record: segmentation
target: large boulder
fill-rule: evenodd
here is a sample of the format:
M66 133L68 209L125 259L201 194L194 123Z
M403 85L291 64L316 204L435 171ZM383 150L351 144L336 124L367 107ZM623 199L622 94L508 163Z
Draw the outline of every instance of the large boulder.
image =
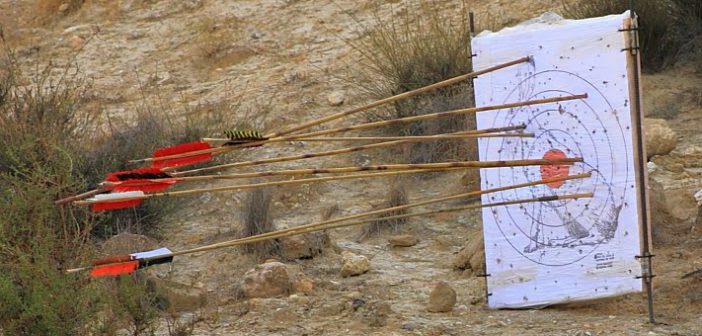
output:
M688 233L695 221L699 210L695 195L702 187L702 175L694 167L698 165L698 156L671 155L654 157L648 165L648 172L649 178L651 214L654 238L654 242L659 243L671 242L679 235Z
M665 155L674 150L677 144L677 135L669 126L666 120L653 118L644 118L644 135L647 157L648 159L656 155Z
M287 295L291 292L292 286L286 264L275 261L267 261L246 272L242 280L241 287L244 296L248 298L269 298L283 295Z

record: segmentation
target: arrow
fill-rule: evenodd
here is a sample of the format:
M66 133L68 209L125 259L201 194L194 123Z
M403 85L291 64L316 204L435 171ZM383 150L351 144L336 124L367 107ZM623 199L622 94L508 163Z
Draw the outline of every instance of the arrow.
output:
M528 160L498 161L480 161L452 162L433 164L398 165L393 168L398 169L402 167L431 167L422 169L413 168L405 170L363 174L324 177L295 180L269 182L188 190L147 194L141 191L119 192L101 195L97 195L90 199L81 201L73 201L77 205L92 205L93 211L111 210L127 208L137 206L143 199L167 196L180 196L208 192L217 192L239 190L274 186L278 186L351 179L380 177L438 171L472 168L492 168L522 166L561 165L573 164L577 162L582 162L582 158L565 158L567 159L549 160L540 159Z
M347 141L351 142L356 141L380 141L403 140L433 140L460 139L473 138L512 137L534 137L533 133L521 133L483 134L484 135L471 134L454 134L422 136L407 136L363 137L334 137L312 138L298 138L293 141L308 142L322 142L343 141ZM210 143L225 143L231 140L224 138L204 138L201 140ZM281 140L269 140L272 142L283 141Z
M207 154L222 154L240 148L259 146L271 142L291 141L300 138L307 138L334 133L381 127L392 125L415 122L425 120L429 120L464 114L469 114L542 104L574 100L587 98L587 94L580 94L567 96L539 99L498 105L477 107L440 112L426 114L415 116L361 124L318 131L301 134L282 137L268 137L268 140L257 141L231 146L219 147L166 156L148 158L129 161L130 163L147 162L176 159Z
M396 146L416 142L434 140L440 140L441 135L426 136L432 139L427 140L397 140L364 145L344 148L334 150L301 154L283 157L255 160L218 165L191 170L171 173L174 176L180 176L209 171L213 171L265 164L298 160L335 155L380 148ZM459 132L461 134L477 135L524 129L525 125L514 126Z
M171 253L159 253L139 259L134 256L139 254L129 255L130 260L138 260L140 265L151 265L150 260L163 260L177 256L207 251L266 240L274 239L311 232L361 224L376 220L372 219L362 221L346 222L350 220L400 210L453 200L475 198L481 195L515 189L563 181L579 179L590 177L591 172L569 176L545 179L518 184L441 197L403 205L385 208L304 225L286 229L269 232L253 236L217 243ZM492 203L444 209L399 216L410 216L425 215L442 212L457 211L474 208L483 207L501 206L532 202L541 202L592 197L592 193L583 193L581 194L544 196L531 199L516 200L496 203ZM92 267L82 267L67 270L67 274L94 268ZM124 256L111 257L116 261L114 265L121 265ZM125 272L133 272L137 268L128 267ZM398 216L389 216L384 219L396 218Z
M496 134L490 134L505 131L523 130L526 127L523 125L505 127L480 130L466 131L448 134L442 134L394 141L349 148L344 148L336 150L323 152L311 153L289 157L285 157L212 166L206 168L180 172L168 173L159 168L151 167L140 168L126 171L120 171L108 174L106 181L111 182L122 181L131 179L136 181L132 183L124 183L122 189L112 191L130 191L141 190L147 192L156 192L166 190L173 182L154 183L151 187L150 182L145 180L159 179L164 178L164 179L191 174L196 172L220 170L233 167L234 166L239 167L276 162L280 162L340 154L369 149L393 146L407 143L425 141L437 141L446 139L447 136L475 137L510 136L530 136L529 134L521 135L524 133ZM112 189L106 189L102 186L101 188L78 195L65 198L55 201L55 204L63 204L86 198L102 192L110 191ZM103 184L108 187L111 184Z

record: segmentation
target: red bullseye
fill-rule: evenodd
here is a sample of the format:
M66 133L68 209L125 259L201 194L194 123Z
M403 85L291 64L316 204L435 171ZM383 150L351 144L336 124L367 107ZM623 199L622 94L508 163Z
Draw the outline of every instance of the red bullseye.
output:
M561 177L569 176L570 165L544 165L540 167L541 175L542 179ZM544 154L543 159L548 160L564 159L566 157L565 153L558 149L551 149ZM547 186L553 189L556 189L562 186L566 181L557 181L555 182L547 183Z

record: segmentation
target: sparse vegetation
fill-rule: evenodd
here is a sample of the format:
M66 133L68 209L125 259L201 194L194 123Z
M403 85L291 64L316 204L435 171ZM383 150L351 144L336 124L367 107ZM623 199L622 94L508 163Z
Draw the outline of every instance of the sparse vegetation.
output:
M360 239L361 240L367 236L389 231L397 232L401 226L407 223L408 219L406 218L398 218L396 219L379 219L364 227L361 234ZM386 203L385 201L380 208L389 208L404 205L408 203L408 198L406 189L404 179L395 179L391 185L387 195ZM387 217L407 214L408 212L405 208L384 213L377 217Z
M408 9L400 15L382 19L376 14L373 28L365 27L370 31L359 40L347 42L362 55L360 62L363 71L357 85L371 97L382 98L405 92L463 74L471 71L470 34L466 8L462 8L458 16L448 17L433 9L431 4L427 3L415 9ZM372 115L374 119L398 118L474 106L470 82L464 82L416 97L398 102L388 109ZM412 144L407 155L410 163L419 163L461 157L468 160L476 157L476 141L442 141ZM460 116L451 118L414 123L389 129L393 135L426 135L453 132L475 128L475 116Z
M243 227L242 236L247 237L264 233L274 231L275 229L271 216L272 190L268 188L258 188L248 192L246 197L242 214L242 219ZM261 256L265 256L277 253L279 249L279 244L277 240L267 240L265 241L257 242L243 245L242 247L245 251Z
M79 193L103 179L107 172L123 168L125 159L148 155L155 145L164 145L203 135L204 130L211 131L207 124L180 122L147 114L141 115L134 125L114 126L100 134L96 116L84 108L90 97L90 85L76 68L69 65L64 68L48 66L31 75L22 73L11 51L3 49L4 54L0 60L0 188L0 209L4 215L0 222L0 324L4 335L83 335L90 330L110 334L117 323L100 323L98 317L110 307L110 296L115 295L124 306L118 318L124 319L127 314L132 322L134 336L148 332L153 324L152 315L146 315L147 304L143 302L142 284L121 284L117 291L90 280L83 275L66 274L63 270L79 263L86 263L94 254L95 238L104 238L125 229L142 231L141 224L148 223L150 228L158 225L164 204L96 216L84 208L68 206L57 207L52 202L61 197Z

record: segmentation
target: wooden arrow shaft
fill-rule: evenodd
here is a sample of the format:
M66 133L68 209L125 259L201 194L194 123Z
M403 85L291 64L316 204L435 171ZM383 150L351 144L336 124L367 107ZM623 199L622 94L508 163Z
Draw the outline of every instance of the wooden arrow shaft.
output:
M301 154L284 157L272 158L232 163L213 166L179 172L173 172L172 176L180 176L209 171L214 171L232 168L236 168L281 162L291 161L349 153L360 151L396 146L421 141L428 141L426 140L397 140L344 148L334 150ZM511 130L520 129L524 129L523 125L498 128L459 132L470 134L481 134L499 132L507 129ZM431 137L438 137L436 136L428 136Z
M473 198L485 194L545 184L562 181L586 178L591 176L591 173L582 173L584 174L572 175L563 177L551 178L519 184L476 191L444 197L436 198L414 203L397 206L336 218L314 223L257 235L255 239L260 239L277 235L283 233L294 232L314 227L321 227L329 224L342 222L359 218L400 210L442 202L451 200ZM247 240L244 238L184 250L172 253L174 256L179 255L201 252L227 247L245 243L253 242L253 239Z
M382 127L392 125L416 122L418 121L438 119L451 116L506 109L534 105L574 100L587 98L587 94L580 94L567 96L548 98L489 106L477 107L425 114L416 116L381 121L348 126L289 136L279 137L275 137L264 140L247 143L201 150L173 155L131 161L129 162L155 161L186 157L210 153L215 154L222 154L240 148L260 146L271 141L287 141L324 135L335 133Z
M431 141L450 139L483 138L504 137L534 137L534 133L503 133L499 134L459 134L451 135L429 136L403 136L371 137L333 137L311 138L298 138L293 141L310 142L322 142L345 141L381 141L404 140L433 140ZM220 138L203 138L201 141L221 143L226 143L230 139ZM278 139L270 140L268 142L286 141L290 140L282 140Z
M293 127L289 129L269 134L265 136L269 138L277 137L313 127L325 123L380 106L388 104L400 100L408 98L430 91L448 86L484 74L529 61L530 57L523 57L512 61L496 65L482 70L476 71L462 75L410 91L406 92L390 97L376 101L367 105L363 106L315 120Z
M328 134L381 127L427 120L433 120L453 116L464 114L469 114L513 108L534 105L574 100L587 98L587 94L565 96L531 100L527 101L488 106L460 109L448 111L431 113L414 116L374 122L354 125L324 130L297 135L287 136L286 139L306 138L319 136Z
M368 219L351 223L351 225L357 225L376 221L400 219L410 217L436 214L450 212L460 211L479 208L501 206L541 202L548 202L560 200L587 198L593 197L593 193L577 193L579 194L559 195L553 195L527 199L521 199L509 201L490 203L477 204L458 207L452 207L429 211L398 215Z
M369 149L393 146L409 143L423 141L441 140L445 135L434 135L422 137L427 139L413 139L399 140L355 147L346 148L330 151L313 153L277 158L243 162L220 165L180 172L172 172L171 175L175 177L179 177L200 172L222 170L229 168L250 166L264 164L289 161L347 153ZM498 135L496 132L523 130L526 127L523 125L468 131L457 132L447 135L459 135L463 136L468 135L484 137L485 136ZM102 191L97 189L79 195L73 196L56 201L56 204L62 204L86 198Z
M187 181L199 181L222 180L276 176L286 176L320 174L329 174L346 173L370 171L385 171L424 169L451 168L490 168L541 165L571 165L577 162L583 162L582 158L565 158L554 160L541 159L523 160L495 161L473 161L443 162L420 164L392 164L361 166L340 167L330 168L317 168L280 170L220 175L190 176L176 178L178 182ZM104 182L103 186L117 185L122 184L122 182ZM159 179L153 179L149 181L159 182Z
M298 226L293 228L266 233L201 247L194 249L180 251L165 255L161 255L151 258L145 258L139 261L148 261L152 259L168 257L206 251L202 248L210 247L208 250L239 245L280 238L324 230L360 225L379 220L386 220L404 218L434 214L489 207L503 206L521 204L539 202L549 202L559 200L563 200L585 198L593 197L593 193L579 193L581 194L558 195L546 196L534 198L492 203L487 203L441 209L431 211L419 212L408 214L369 219L351 222L324 224L317 223L313 224ZM89 269L92 267L82 267L67 270L66 273L73 273ZM226 247L220 244L227 243ZM214 245L220 245L216 247L211 247Z
M388 220L430 215L434 214L451 212L488 207L504 206L531 203L540 202L550 202L560 200L587 198L593 197L593 193L582 193L556 196L546 196L528 199L524 199L502 202L478 204L459 207L454 207L422 212L377 218L372 218L350 222L335 223L323 225L317 225L306 227L298 226L289 231L283 232L281 230L270 232L278 234L263 237L262 234L239 239L235 245L247 244L262 241L324 230L361 225L380 220Z
M283 181L277 181L221 187L193 189L187 190L146 194L140 196L125 198L117 198L109 200L91 201L77 201L73 204L82 205L97 203L124 202L124 201L167 196L180 196L189 195L207 192L218 192L259 188L265 187L290 185L342 180L364 178L370 178L440 171L471 168L479 168L502 167L534 165L554 165L569 164L582 161L582 158L565 158L567 159L549 160L540 159L534 160L526 160L475 162L454 162L435 164L436 166L432 168L403 170L399 171L391 171L378 173L356 174L352 175L323 177Z

